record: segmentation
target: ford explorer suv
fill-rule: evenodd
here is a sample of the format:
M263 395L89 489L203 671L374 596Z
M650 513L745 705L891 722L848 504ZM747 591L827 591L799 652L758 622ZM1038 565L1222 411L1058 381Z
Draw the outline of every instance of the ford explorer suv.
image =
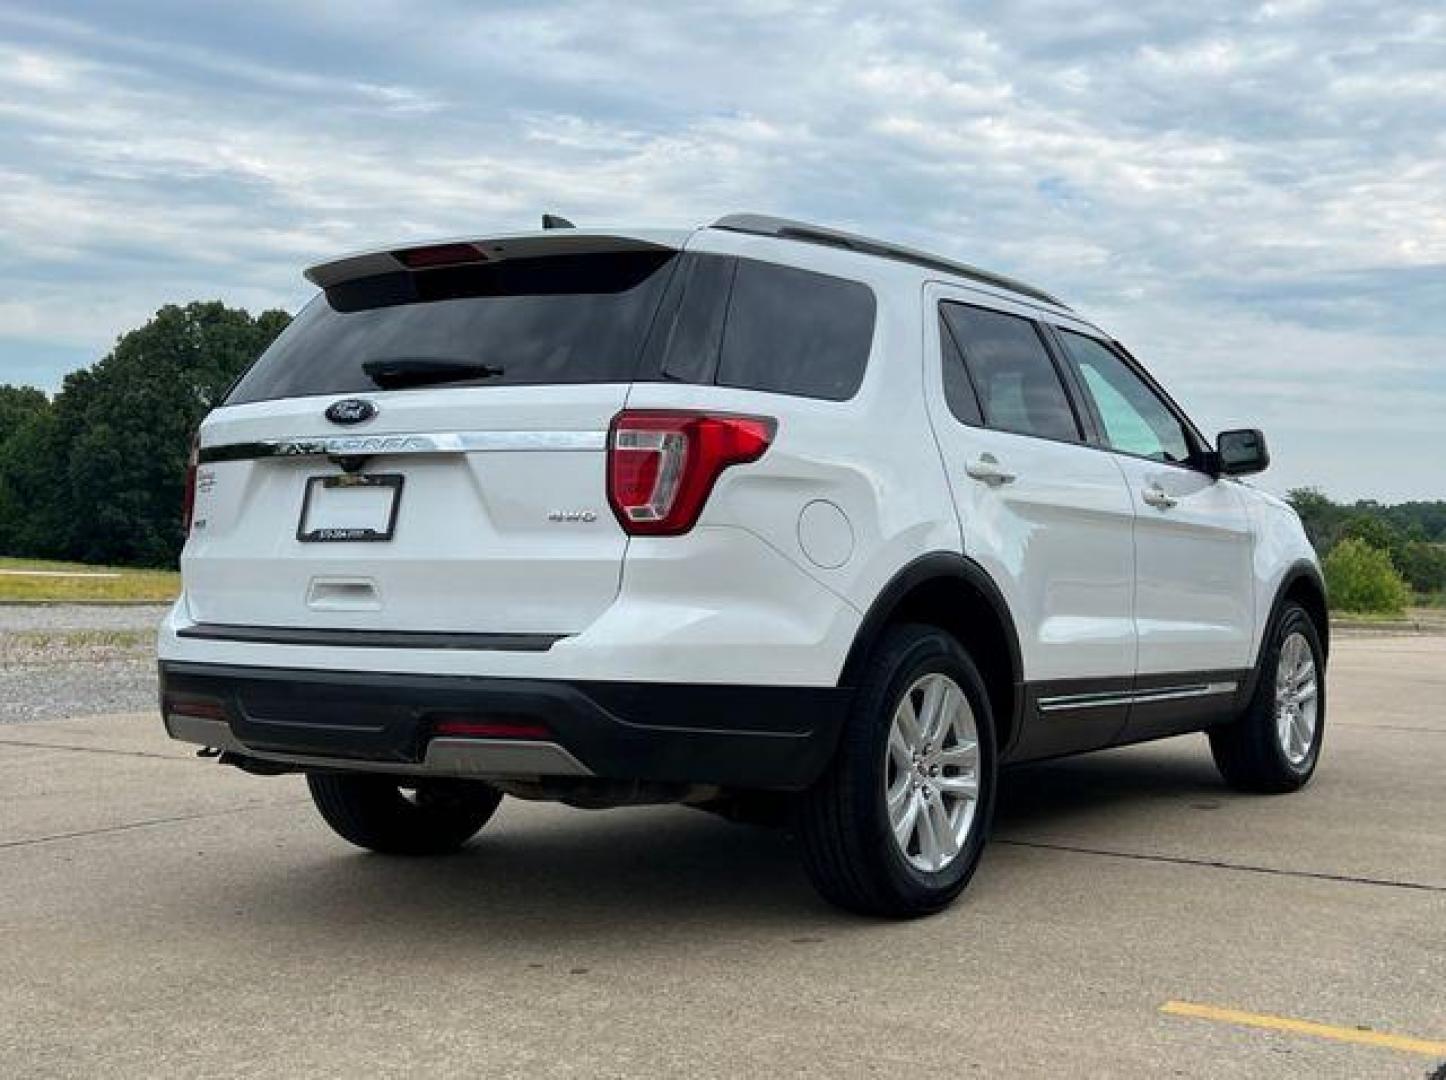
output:
M1224 431L1211 443L1121 343L1049 294L1008 278L900 246L779 218L737 214L692 231L568 227L366 251L309 269L319 292L201 425L190 486L182 593L159 633L161 705L168 734L253 774L304 773L319 814L348 842L392 855L451 852L470 841L507 796L594 808L675 802L795 828L808 874L824 897L852 911L903 917L941 910L966 887L987 839L1002 766L1203 731L1226 782L1247 792L1288 792L1308 782L1322 749L1328 626L1322 575L1297 517L1285 503L1240 481L1269 463L1259 430Z

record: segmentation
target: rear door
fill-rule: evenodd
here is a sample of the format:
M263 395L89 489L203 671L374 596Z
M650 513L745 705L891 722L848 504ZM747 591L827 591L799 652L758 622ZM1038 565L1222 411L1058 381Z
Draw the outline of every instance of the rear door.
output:
M1252 531L1244 498L1235 483L1216 479L1203 469L1203 441L1165 397L1115 345L1071 330L1056 328L1064 349L1075 365L1090 405L1096 413L1102 441L1127 481L1137 514L1136 536L1137 570L1136 617L1139 645L1136 717L1148 718L1148 694L1174 695L1165 711L1180 719L1230 702L1241 672L1249 667L1253 625ZM1198 698L1199 710L1180 704Z
M1135 661L1133 511L1128 490L1111 457L1085 445L1082 426L1043 331L1026 309L996 310L981 307L964 292L933 285L928 293L927 355L938 358L939 370L928 377L930 412L961 524L965 554L982 566L1006 596L1020 635L1031 714L1015 756L1028 758L1107 745L1122 729Z
M609 241L609 251L580 251L588 238L569 235L557 240L558 255L535 246L519 257L499 257L496 250L459 264L452 244L424 269L407 269L399 258L367 257L361 277L319 276L330 284L294 321L203 426L195 518L182 561L190 613L199 622L228 626L567 635L588 625L616 597L626 542L606 499L606 431L625 399L677 252L660 245Z

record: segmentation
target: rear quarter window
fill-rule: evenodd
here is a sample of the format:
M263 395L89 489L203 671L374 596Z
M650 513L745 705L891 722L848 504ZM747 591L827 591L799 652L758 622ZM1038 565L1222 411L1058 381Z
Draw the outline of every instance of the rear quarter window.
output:
M804 270L740 258L735 272L723 332L716 379L717 385L839 401L852 397L861 385L872 343L876 304L872 289L861 283Z

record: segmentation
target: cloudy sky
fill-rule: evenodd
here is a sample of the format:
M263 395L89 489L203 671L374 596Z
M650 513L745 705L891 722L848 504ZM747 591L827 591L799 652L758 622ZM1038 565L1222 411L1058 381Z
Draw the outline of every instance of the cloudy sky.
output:
M584 223L696 224L739 209L786 214L902 240L1017 275L1060 294L1128 342L1207 429L1259 424L1270 434L1277 464L1262 480L1274 490L1311 482L1340 497L1446 497L1446 8L1435 0L1221 0L854 3L680 0L662 3L422 0L0 3L0 380L56 388L65 371L92 362L162 303L216 297L255 309L304 302L303 265L336 252L397 239L531 227L545 208Z

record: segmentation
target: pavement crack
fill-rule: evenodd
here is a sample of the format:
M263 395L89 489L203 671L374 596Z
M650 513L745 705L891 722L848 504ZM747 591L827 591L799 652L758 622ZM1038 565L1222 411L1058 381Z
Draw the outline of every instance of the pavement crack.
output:
M191 758L146 751L123 750L94 746L79 746L71 744L54 744L30 740L12 739L0 737L0 746L10 745L23 747L62 750L111 755L148 758L168 761L191 762Z
M146 828L269 809L297 806L309 803L310 799L294 799L227 808L223 810L207 811L150 819L118 825L55 834L18 840L0 841L0 850L20 848L42 844L136 830Z
M992 842L996 844L1156 863L1229 870L1276 876L1311 879L1353 884L1446 894L1446 885L1315 871L1294 870L1220 860L1131 852L1039 841L1002 839L996 838Z

